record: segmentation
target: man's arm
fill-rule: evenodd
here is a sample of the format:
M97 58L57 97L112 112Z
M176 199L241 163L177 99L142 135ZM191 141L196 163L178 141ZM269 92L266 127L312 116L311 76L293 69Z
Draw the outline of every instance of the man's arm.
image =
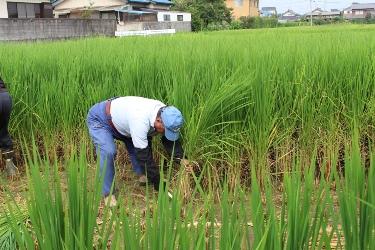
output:
M182 147L181 141L180 139L174 142L173 141L169 141L165 136L162 136L162 143L164 147L169 155L169 156L173 157L174 162L178 163L179 164L181 160L184 156L184 151Z
M152 152L150 145L148 145L145 149L135 148L136 157L138 161L141 166L145 171L148 179L153 185L156 191L157 190L159 189L160 176L159 171L153 159Z
M147 134L149 128L148 124L141 121L137 121L135 120L130 127L130 132L132 140L135 150L136 157L138 162L145 171L148 179L153 185L156 190L160 189L159 188L160 177L159 170L155 163L153 159L151 145L148 141Z

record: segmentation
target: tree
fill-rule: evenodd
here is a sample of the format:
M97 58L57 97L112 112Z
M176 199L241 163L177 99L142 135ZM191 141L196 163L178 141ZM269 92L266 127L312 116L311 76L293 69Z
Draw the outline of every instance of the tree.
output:
M365 15L365 19L367 23L370 23L371 17L371 13L369 12L368 11Z
M192 30L197 31L205 29L209 24L226 22L229 23L231 22L231 10L226 5L224 0L174 0L174 5L171 9L182 11L190 12L192 15Z
M82 18L86 19L90 19L92 14L92 8L94 4L94 1L92 0L87 1L89 2L89 6L85 6L84 9L84 10L81 15Z

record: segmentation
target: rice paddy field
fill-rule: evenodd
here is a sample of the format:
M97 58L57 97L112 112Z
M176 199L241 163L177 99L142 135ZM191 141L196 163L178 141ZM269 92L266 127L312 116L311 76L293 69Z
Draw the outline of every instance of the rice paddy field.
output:
M99 38L66 41L0 44L0 71L13 97L14 103L10 129L16 143L17 161L20 171L18 180L1 180L0 249L312 249L375 249L375 25L336 25L321 27L305 27L182 34L161 37ZM116 186L119 190L118 207L110 208L102 204L100 194L101 180L85 121L89 107L112 96L136 95L157 99L176 106L183 112L186 122L182 132L185 155L193 162L189 169L171 165L158 140L154 139L154 155L173 195L171 200L162 189L157 193L150 188L136 187L124 146L118 143Z

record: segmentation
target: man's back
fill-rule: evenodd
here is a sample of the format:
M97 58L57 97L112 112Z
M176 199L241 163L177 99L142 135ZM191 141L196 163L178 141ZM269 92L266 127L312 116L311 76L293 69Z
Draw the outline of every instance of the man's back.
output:
M112 117L112 121L117 130L123 135L133 138L133 142L138 139L135 137L141 137L140 140L145 142L144 136L146 136L150 129L154 126L154 122L161 107L167 106L165 104L157 100L149 99L141 97L131 96L126 97L120 97L113 100L112 99L110 112ZM148 146L146 145L138 145L141 146Z

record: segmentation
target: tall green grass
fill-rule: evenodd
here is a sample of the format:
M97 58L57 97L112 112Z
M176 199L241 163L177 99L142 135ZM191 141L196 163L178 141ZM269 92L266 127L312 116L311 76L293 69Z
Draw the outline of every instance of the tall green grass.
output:
M357 118L361 134L367 134L373 141L374 101L375 58L373 54L375 26L344 25L331 27L312 27L248 31L230 31L143 38L137 37L122 39L99 38L70 41L6 44L0 45L0 71L14 98L15 105L10 127L16 138L20 135L31 135L31 130L41 141L48 141L51 156L58 150L58 157L74 145L90 142L84 120L91 105L112 96L136 95L159 99L180 108L187 120L183 133L184 143L187 153L191 158L221 166L220 170L227 171L229 166L237 168L237 174L256 165L267 164L270 151L274 151L278 160L278 171L282 171L291 163L286 161L299 152L310 152L318 145L336 151L345 140L349 139L352 133L350 123ZM306 153L303 160L309 163L310 155ZM242 170L244 161L252 165ZM269 170L258 167L259 174Z
M7 201L9 213L6 217L20 249L33 249L34 245L39 249L91 249L94 245L94 236L101 195L101 185L102 181L99 177L97 170L94 176L89 175L89 166L84 155L85 150L81 147L81 156L74 152L66 160L65 165L68 170L66 178L62 178L57 162L50 163L47 156L45 159L40 158L34 145L32 156L29 157L27 168L28 188L28 192L25 197L26 201L26 208L17 205L13 200ZM25 208L28 216L29 223L21 223L18 216L25 213ZM103 229L99 234L104 235L107 232ZM104 214L107 214L107 210L105 210Z
M354 153L352 157L347 157L346 160L345 178L340 180L338 184L338 189L339 209L341 218L343 235L345 239L345 246L349 249L371 249L374 247L375 233L375 187L373 181L375 176L374 173L374 155L371 153L371 161L370 165L367 169L363 166L359 147L354 142L353 147Z
M0 245L30 249L118 249L322 249L334 244L340 249L374 249L375 226L374 167L373 153L375 101L375 26L344 25L344 26L246 31L231 31L180 35L164 37L113 39L101 38L70 41L4 44L0 44L0 73L8 85L14 100L14 109L10 127L18 145L18 157L24 159L28 181L27 207L18 206L9 199L0 218ZM91 105L107 98L122 95L136 95L159 99L180 108L186 119L182 135L187 156L200 164L196 172L186 179L178 180L192 186L191 191L176 189L172 201L161 189L158 196L149 192L144 209L131 202L119 202L119 208L100 210L100 178L93 175L95 163L92 157L93 150L85 125L85 117ZM21 156L28 146L33 148L31 157ZM26 138L27 144L22 152L19 138ZM184 200L181 194L189 192L189 200ZM155 143L156 152L161 152L160 144ZM98 212L104 223L97 223ZM353 123L358 129L353 138ZM369 147L363 147L363 141L368 141ZM339 165L344 169L337 171Z
M63 249L223 249L326 249L332 246L339 249L374 249L375 227L374 223L375 207L373 184L375 166L372 159L366 175L364 166L361 162L358 147L354 143L353 151L346 154L345 179L335 174L326 180L323 176L319 179L315 178L312 166L304 169L299 160L295 159L291 173L285 173L281 191L275 191L269 184L262 188L254 170L252 176L251 193L238 186L232 191L226 181L223 185L219 203L214 202L214 193L206 193L200 202L194 199L184 201L177 186L171 200L162 188L157 196L152 192L147 194L145 206L137 206L130 197L125 203L120 195L118 208L100 207L100 178L88 175L87 159L84 154L72 154L66 162L66 175L59 177L54 163L38 159L28 165L28 176L27 207L20 207L10 197L7 201L7 208L0 226L0 232L9 232L0 234L2 244L17 246L21 249ZM331 188L337 185L337 193ZM338 204L334 201L338 198Z

